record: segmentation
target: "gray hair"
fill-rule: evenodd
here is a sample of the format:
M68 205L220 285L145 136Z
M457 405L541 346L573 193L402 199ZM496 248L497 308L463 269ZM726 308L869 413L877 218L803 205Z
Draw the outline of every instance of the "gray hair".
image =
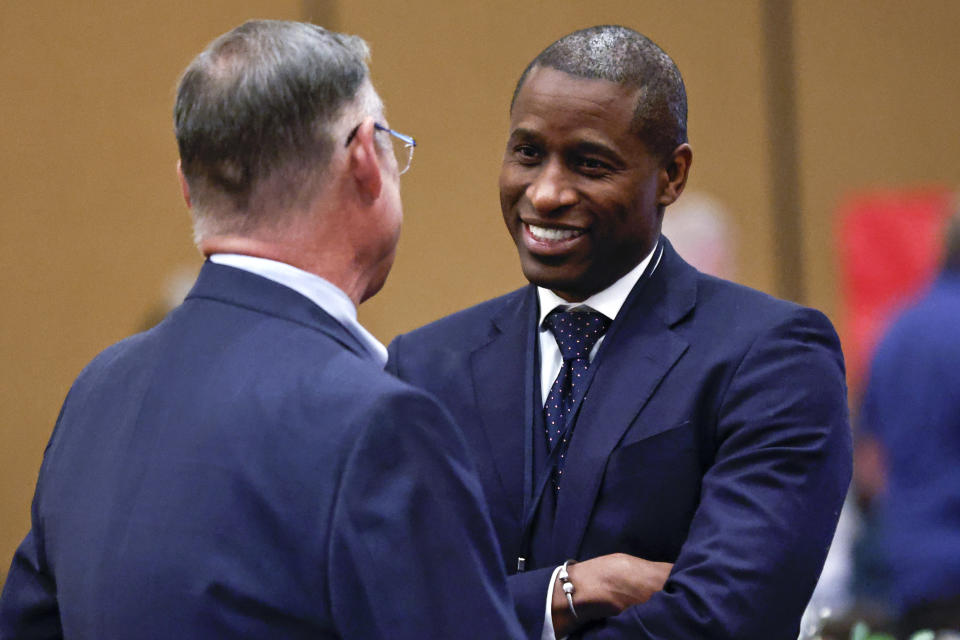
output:
M336 125L345 108L358 100L369 106L376 95L368 81L369 48L361 38L332 32L313 24L280 21L250 21L215 39L187 68L180 79L174 110L174 124L182 170L189 186L198 239L207 232L242 232L277 220L265 220L266 212L279 213L313 199L322 187L318 180L333 153L339 132Z
M687 106L685 88L680 72L673 60L658 46L642 34L622 26L602 25L579 30L556 41L539 54L526 68L517 83L511 103L511 112L524 83L531 71L538 67L552 68L579 77L605 80L637 88L640 92L633 120L634 130L653 154L663 160L667 160L678 145L687 142Z

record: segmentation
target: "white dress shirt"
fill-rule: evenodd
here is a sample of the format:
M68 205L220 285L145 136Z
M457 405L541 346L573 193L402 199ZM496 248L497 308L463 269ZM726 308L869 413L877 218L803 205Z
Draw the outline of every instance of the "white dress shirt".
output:
M578 303L571 303L564 300L549 289L538 287L537 292L539 303L539 342L541 365L541 400L543 404L562 366L562 357L557 342L552 333L544 324L545 317L558 306L565 310L584 311L592 310L602 314L612 321L616 317L628 296L641 277L657 249L658 244L637 266L605 289ZM591 363L604 339L603 335L593 347L589 356ZM658 263L662 254L662 250L657 257Z
M219 253L208 256L211 262L240 269L255 274L292 289L309 299L346 328L360 343L369 354L381 367L385 366L388 357L386 347L381 343L358 322L356 306L347 294L324 278L279 261L246 255Z
M562 364L562 356L554 335L544 324L544 320L549 313L558 307L575 312L592 310L602 314L611 320L615 319L626 299L643 274L655 253L657 260L651 272L655 271L662 256L662 250L658 252L659 242L645 258L630 271L605 289L578 303L571 303L562 299L552 291L541 287L537 288L539 307L539 341L541 368L541 401L545 403L550 390L560 372ZM560 567L556 567L552 575L547 594L544 623L541 640L556 640L551 611L552 597ZM588 359L592 362L605 336L601 336L591 351Z

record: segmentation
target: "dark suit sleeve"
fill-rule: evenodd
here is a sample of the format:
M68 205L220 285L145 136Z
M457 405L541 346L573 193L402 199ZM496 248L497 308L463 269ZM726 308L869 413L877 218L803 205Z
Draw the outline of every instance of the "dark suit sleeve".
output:
M508 576L508 586L516 607L516 614L527 638L540 638L542 633L547 592L554 567L539 570L535 570ZM400 342L403 336L397 336L388 346L389 359L385 370L402 379L406 379L405 372L401 371L400 358Z
M55 586L51 577L46 571L43 557L41 537L36 526L28 534L15 553L0 602L0 638L49 639L62 637Z
M508 584L516 606L516 612L527 638L538 639L542 636L544 621L546 602L551 577L556 567L553 566L512 575L508 577Z
M39 506L43 475L42 468L32 504L31 517L32 524L31 529L15 553L0 599L0 639L20 639L27 640L54 639L63 637L55 583L46 561L42 523L39 513ZM58 416L57 425L61 422Z
M828 320L818 312L801 309L757 338L745 353L722 398L717 417L714 460L703 476L701 501L665 589L643 604L630 609L583 633L590 640L633 638L646 639L709 638L713 640L794 640L798 635L798 621L815 585L828 550L852 472L851 449L843 362L838 339Z
M329 552L331 608L341 637L384 638L521 638L489 517L483 505L481 489L461 436L448 415L427 395L410 390L376 401L365 416L343 474L334 511Z

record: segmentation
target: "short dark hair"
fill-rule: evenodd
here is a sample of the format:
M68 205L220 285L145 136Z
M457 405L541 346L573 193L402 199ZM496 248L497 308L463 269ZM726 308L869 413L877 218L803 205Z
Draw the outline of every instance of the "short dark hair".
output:
M249 21L214 40L187 68L180 79L174 110L174 124L182 169L191 190L191 200L198 215L233 216L234 224L247 225L258 212L251 210L251 199L265 183L270 182L269 199L262 200L280 208L291 205L313 182L307 178L322 170L334 149L329 128L343 108L355 98L367 79L369 48L359 37L332 32L314 24L280 21Z
M687 142L687 106L685 88L680 72L673 60L658 46L644 35L623 26L601 25L576 31L554 42L543 51L527 66L516 85L511 103L511 112L519 93L530 72L537 67L551 68L580 77L605 80L638 88L640 92L633 123L637 133L652 153L663 160L668 159L677 146Z

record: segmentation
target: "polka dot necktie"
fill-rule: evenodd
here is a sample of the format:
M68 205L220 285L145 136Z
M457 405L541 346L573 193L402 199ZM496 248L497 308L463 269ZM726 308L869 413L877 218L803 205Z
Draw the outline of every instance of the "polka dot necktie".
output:
M544 412L548 451L560 447L553 479L554 490L558 492L568 445L569 434L564 432L565 420L572 407L580 385L586 381L586 374L589 367L589 355L593 347L609 327L611 320L602 314L594 311L563 311L558 308L550 313L544 320L544 326L550 330L556 339L563 361L560 371L549 392L544 407Z

